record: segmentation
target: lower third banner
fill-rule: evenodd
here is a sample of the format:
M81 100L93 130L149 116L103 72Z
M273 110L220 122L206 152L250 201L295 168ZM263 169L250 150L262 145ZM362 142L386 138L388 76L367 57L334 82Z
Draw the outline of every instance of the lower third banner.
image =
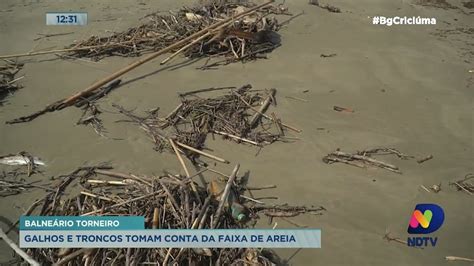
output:
M20 230L20 239L19 243L21 248L121 248L125 247L136 248L321 248L321 231L318 229L242 229L237 230L223 229L210 230L210 229L195 230L183 229L178 230L168 229L156 230L115 230L93 231L77 230L59 231L43 230Z

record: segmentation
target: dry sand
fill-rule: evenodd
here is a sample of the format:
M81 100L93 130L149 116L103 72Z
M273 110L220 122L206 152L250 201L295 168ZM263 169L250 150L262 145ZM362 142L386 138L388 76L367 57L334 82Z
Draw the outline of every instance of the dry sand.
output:
M279 104L275 110L283 120L302 128L301 141L291 144L277 143L267 147L257 156L255 148L222 141L208 142L214 153L234 162L240 162L243 170L250 170L253 185L275 184L279 187L270 194L280 198L277 202L322 205L328 210L323 216L299 216L292 221L322 230L322 249L303 249L290 259L290 265L445 265L444 256L474 257L474 198L453 189L447 183L473 171L473 73L468 73L473 67L472 9L464 8L461 1L449 1L455 8L447 9L417 5L407 0L387 0L333 1L329 3L342 9L343 13L335 14L307 4L307 0L286 1L292 13L305 12L281 30L282 46L269 55L269 59L245 64L239 63L204 72L194 69L205 60L177 69L161 70L158 59L124 76L125 81L135 80L110 94L101 105L112 111L111 102L143 111L158 106L166 113L178 103L176 92L214 86L240 85L250 83L259 88L277 87ZM109 161L120 170L146 174L160 173L162 169L182 171L173 155L154 152L148 137L134 125L113 123L122 117L108 112L102 115L110 136L124 139L118 141L99 137L89 128L75 125L81 111L71 108L44 116L25 124L5 125L4 121L39 110L48 104L84 88L92 82L131 62L134 58L108 58L97 63L58 60L52 55L25 60L23 88L8 99L8 104L0 108L0 154L27 151L44 159L48 164L43 175L34 175L32 180L44 179L71 171L80 165ZM142 16L153 11L174 9L189 1L104 0L58 1L1 0L0 5L0 54L17 53L41 48L60 47L90 35L122 30L138 24ZM404 173L400 175L379 169L364 170L346 165L325 165L320 158L337 148L353 151L380 146L393 147L415 156L434 155L434 159L423 164L387 157L387 161L399 166ZM438 244L435 248L415 249L381 239L387 230L405 240L408 221L415 204L432 201L442 206L446 214L445 224L433 235L438 237ZM43 25L46 11L81 11L89 13L89 25L85 27L53 27ZM0 198L0 218L13 221L44 191L34 190L16 197ZM376 15L436 17L437 25L388 27L372 25L371 17ZM34 41L38 33L71 32L75 34ZM442 182L442 191L437 194L420 190L419 185L429 186ZM0 250L0 263L8 261L11 253L2 242ZM355 109L353 114L338 113L332 110L333 104ZM296 250L278 250L283 257L289 258ZM294 228L291 224L278 220L278 228ZM295 101L284 96L304 98L309 102ZM320 58L323 54L337 53L336 57ZM219 167L228 172L232 171L230 165ZM183 58L173 63L185 62Z

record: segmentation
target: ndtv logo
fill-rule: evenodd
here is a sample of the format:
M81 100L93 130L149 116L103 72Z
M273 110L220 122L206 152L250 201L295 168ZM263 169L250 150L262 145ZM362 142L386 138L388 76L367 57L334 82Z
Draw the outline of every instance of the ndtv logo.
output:
M409 234L428 234L432 233L436 231L441 227L443 223L445 218L443 209L439 205L433 204L417 204L413 212L409 222L408 230L407 230ZM434 247L437 242L437 237L409 237L407 241L408 246L418 247L423 246L428 246L429 243Z

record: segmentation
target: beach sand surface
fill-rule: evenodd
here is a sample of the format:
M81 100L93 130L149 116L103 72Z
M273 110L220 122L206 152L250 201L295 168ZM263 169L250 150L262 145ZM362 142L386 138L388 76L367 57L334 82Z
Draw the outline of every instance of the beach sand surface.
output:
M371 0L349 1L336 0L328 3L343 10L337 14L308 4L306 0L285 1L293 14L303 13L280 30L282 46L268 55L268 59L243 64L237 63L207 71L196 70L206 61L202 60L183 66L187 59L180 57L165 68L159 65L161 57L123 76L122 81L128 82L99 102L105 111L102 117L109 136L120 140L99 137L91 128L75 125L81 114L79 109L71 108L45 115L29 123L6 125L5 121L34 112L55 101L68 96L137 59L110 57L97 62L62 60L53 55L20 59L26 63L21 73L23 88L7 98L8 103L0 107L0 155L25 151L43 159L47 164L42 174L33 175L30 179L47 181L50 177L71 172L79 166L109 162L119 171L141 174L160 174L164 170L184 173L174 155L155 152L147 135L133 124L114 122L123 118L110 105L115 103L140 112L160 106L163 114L172 110L179 102L177 92L217 86L238 86L250 83L256 88L277 88L278 106L271 108L283 121L302 129L302 134L290 134L302 139L293 143L275 143L258 152L256 148L221 140L210 140L206 143L213 153L231 161L231 165L216 165L219 170L230 173L235 163L240 163L242 171L250 171L252 186L275 184L277 189L258 192L258 196L277 196L275 203L323 206L328 210L321 216L307 215L291 218L295 223L322 230L322 249L291 250L279 249L278 253L292 265L466 265L470 263L445 262L444 256L474 257L474 197L458 191L448 183L474 172L473 111L473 45L472 10L464 7L462 1L449 1L456 8L441 8L428 5L419 5L407 0ZM175 9L192 1L102 0L54 1L1 0L0 5L0 54L20 53L38 49L59 48L95 34L103 35L138 25L143 16L155 11ZM417 203L436 203L444 209L446 218L443 226L430 236L439 237L436 247L416 249L382 239L387 231L406 241L409 217ZM377 158L401 167L402 175L380 169L363 169L341 164L328 165L322 162L323 157L338 148L350 152L377 147L391 147L418 158L431 154L435 158L422 164L390 156ZM44 191L35 189L16 196L0 198L0 216L13 222L37 199L44 195ZM89 13L89 24L83 27L45 26L45 13L54 11L80 11ZM437 18L437 25L372 25L372 16L416 16ZM0 264L9 261L12 253L4 243L0 243ZM442 183L442 190L438 193L428 193L419 187ZM32 41L40 35L73 31L73 34ZM333 110L334 105L352 108L355 113L341 113ZM276 218L279 228L292 228L296 226ZM258 226L270 228L265 218ZM320 55L335 53L334 57L324 58ZM287 97L304 98L307 102L298 101ZM10 233L10 238L17 239L17 233Z

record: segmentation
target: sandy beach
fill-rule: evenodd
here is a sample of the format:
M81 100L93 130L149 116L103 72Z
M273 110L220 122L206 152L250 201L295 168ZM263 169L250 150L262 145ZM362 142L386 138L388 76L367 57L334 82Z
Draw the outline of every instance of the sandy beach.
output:
M89 127L76 125L82 110L70 108L45 115L27 123L7 125L5 121L32 113L59 99L66 97L134 61L136 57L108 57L96 62L84 60L62 60L50 55L18 59L25 64L21 71L23 88L12 94L0 108L0 155L27 151L47 162L43 172L29 177L32 181L49 179L72 171L79 166L108 162L120 171L152 175L163 171L184 172L173 154L155 152L149 138L136 125L114 122L124 118L112 108L112 102L141 113L159 106L166 114L179 103L178 92L210 87L252 85L256 88L276 88L278 105L270 108L284 121L301 129L303 133L291 135L301 139L292 143L277 142L261 149L216 138L205 143L212 151L230 161L229 165L217 164L216 169L229 173L235 163L240 163L242 172L249 170L253 186L274 184L278 189L258 192L262 196L277 196L275 203L323 206L328 210L321 215L304 215L290 219L295 223L322 230L322 248L297 250L277 249L277 253L291 265L471 265L467 262L446 262L444 256L474 257L474 197L456 190L450 183L474 172L474 96L473 9L463 1L449 1L449 7L429 4L422 5L410 0L319 1L339 7L342 13L332 13L302 0L294 0L285 4L294 15L303 12L280 30L281 46L259 61L236 63L206 71L195 69L204 64L205 58L189 64L181 56L164 68L159 64L163 56L124 75L122 79L125 84L101 100L104 125L112 139L100 137ZM0 5L0 55L44 49L60 49L76 40L128 29L139 24L142 17L154 11L176 9L184 5L193 5L192 1L105 0L101 1L1 0ZM433 235L439 237L436 247L417 249L382 238L387 233L406 241L408 222L417 203L435 203L443 208L446 216L443 226ZM389 147L419 158L432 154L434 158L419 165L415 160L400 160L394 156L378 157L399 167L402 175L377 168L362 169L345 164L325 164L321 158L337 149L353 152L377 147ZM0 198L0 225L4 230L22 214L45 191L32 189L19 195ZM72 11L88 12L88 26L45 26L45 12ZM436 18L436 25L372 25L373 16L399 16ZM10 262L12 251L0 242L0 265ZM74 33L35 41L39 34ZM426 192L421 186L429 187L440 182L440 193ZM275 219L279 228L295 228L285 220ZM333 105L354 109L353 113L335 112ZM258 227L272 228L263 218ZM16 241L17 232L8 235ZM1 165L0 170L12 169Z

